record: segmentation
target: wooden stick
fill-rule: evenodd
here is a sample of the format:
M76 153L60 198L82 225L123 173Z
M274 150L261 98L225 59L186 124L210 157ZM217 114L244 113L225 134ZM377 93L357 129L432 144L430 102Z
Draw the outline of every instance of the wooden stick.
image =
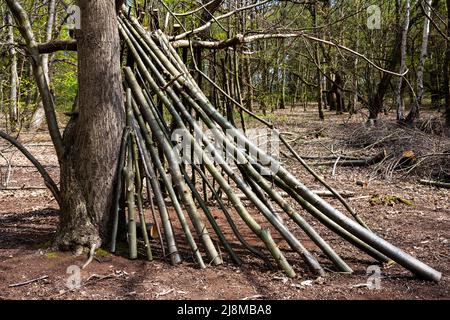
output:
M123 170L125 163L126 151L128 147L129 140L130 128L126 127L123 133L118 165L117 172L117 178L114 193L113 221L110 249L112 253L116 252L117 233L118 231L119 222L120 200L123 189Z
M443 182L439 181L423 180L419 180L419 183L430 186L434 186L434 187L450 189L450 183Z
M26 156L29 161L34 165L41 175L47 188L51 191L56 200L60 206L62 205L60 192L56 184L49 174L37 159L18 141L9 135L2 131L0 131L0 137L6 140L16 147L24 156Z
M140 224L142 234L144 241L147 257L149 261L153 261L153 257L149 237L147 230L146 223L143 206L142 195L142 180L139 165L139 156L137 144L135 135L132 135L133 158L135 173L136 196L138 213L139 214Z
M334 197L334 196L330 191L326 190L311 190L313 193L321 197L326 197L324 198L330 197ZM351 198L356 196L356 193L352 191L345 190L341 190L337 192L342 195L342 196L347 198ZM236 194L240 199L244 200L248 200L248 198L245 194L241 193ZM289 193L283 192L279 192L279 194L283 197L290 197Z
M338 166L342 166L359 167L375 165L375 164L379 163L388 157L388 155L386 151L385 150L374 156L369 158L365 158L346 160L342 160L338 158L337 160L314 163L311 165L318 166L326 166L331 165Z
M26 281L9 285L10 288L15 287L23 286L26 285L49 278L49 276L48 275L44 275L44 276Z

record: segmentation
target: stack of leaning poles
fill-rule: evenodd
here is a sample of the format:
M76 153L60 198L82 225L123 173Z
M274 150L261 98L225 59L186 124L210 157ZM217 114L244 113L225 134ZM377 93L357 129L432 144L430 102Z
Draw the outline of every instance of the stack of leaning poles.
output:
M294 277L296 273L271 235L269 228L262 227L247 209L236 192L238 188L273 228L304 261L313 272L323 276L324 270L316 258L294 235L274 208L274 203L302 230L333 263L340 272L351 273L352 269L314 229L291 204L295 201L309 214L329 229L382 264L394 261L425 280L439 281L442 274L376 235L350 210L355 219L349 217L338 210L310 190L275 159L257 146L240 130L232 125L210 102L196 83L166 35L160 30L150 33L141 26L135 18L121 15L118 19L120 35L133 62L124 68L124 84L126 96L127 125L124 132L119 164L122 173L118 179L113 216L111 251L115 253L118 234L122 230L127 236L130 258L137 259L137 228L141 229L148 258L152 261L152 253L143 206L143 179L146 183L147 195L158 231L159 239L164 257L168 257L174 266L181 261L172 220L177 218L194 257L201 269L210 264L217 265L223 263L220 249L210 235L211 229L234 263L241 264L241 259L233 249L207 205L207 200L198 193L193 175L201 176L204 189L208 189L223 212L231 229L244 248L269 264L274 261L289 277ZM189 167L182 163L171 138L173 126L181 133L198 161L191 161ZM230 206L264 245L265 249L257 248L249 244L240 232L232 215ZM211 130L221 139L219 144L205 133L204 126ZM295 151L286 143L289 149L300 162L304 163ZM167 206L166 197L170 197L171 209ZM222 194L226 196L229 205L224 204ZM207 261L201 253L206 252ZM197 241L202 243L202 252Z

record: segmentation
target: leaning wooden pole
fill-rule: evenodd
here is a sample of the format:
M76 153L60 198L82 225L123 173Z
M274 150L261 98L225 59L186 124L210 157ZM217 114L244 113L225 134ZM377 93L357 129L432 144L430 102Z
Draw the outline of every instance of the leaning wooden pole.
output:
M226 182L222 175L216 169L210 159L206 157L205 159L205 166L220 184L234 204L238 212L251 229L261 238L268 248L274 258L281 268L291 277L295 277L295 272L287 261L282 253L271 237L269 231L266 229L262 229L258 223L250 216L245 208L230 186ZM147 102L145 99L141 89L137 84L136 80L133 73L130 68L125 68L125 75L128 82L128 78L130 82L135 84L132 88L138 103L149 107ZM171 105L167 98L160 93L160 96L166 104ZM147 121L154 117L148 113L146 118ZM192 138L191 142L194 143L194 138L188 135L189 138ZM202 153L201 149L195 151L201 154ZM152 120L150 121L156 126L158 125ZM147 108L142 109L146 110Z
M149 125L151 129L153 136L162 147L165 155L169 163L169 169L171 173L173 185L184 205L196 230L200 237L204 245L209 257L214 264L221 264L222 262L205 226L198 213L191 194L187 191L188 188L183 179L175 154L158 123L151 109L151 107L147 102L143 93L133 74L133 78L128 77L127 80L133 92L135 98L142 107L142 114Z
M229 177L231 177L238 186L252 201L257 207L286 240L293 249L302 255L309 266L320 274L324 274L323 270L318 262L298 240L273 213L258 197L258 196L247 187L242 179L237 176L227 164L225 159L220 159L219 163ZM153 86L154 90L158 88L157 85L147 70L142 59L145 60L147 65L159 81L159 85L164 87L177 108L176 112L173 107L169 102L167 103L169 110L172 108L171 114L177 119L178 115L177 111L184 115L184 119L191 127L195 128L195 132L200 135L202 134L195 121L183 105L182 100L178 97L170 86L166 84L162 76L158 72L157 68L153 64L145 55L141 47L133 40L131 32L123 36L129 42L129 46L133 48L132 52L140 51L141 55L135 54L135 59L141 72L145 74L147 79ZM335 262L339 260L341 269L346 272L352 271L342 260L334 259ZM207 148L212 149L213 147L209 142L205 140ZM178 120L179 127L183 127L184 125L182 120ZM192 98L186 97L192 106L194 103ZM220 157L216 153L215 158ZM251 165L248 169L252 170ZM240 154L241 158L245 156ZM332 257L336 258L336 254Z
M410 270L419 276L429 280L439 281L442 274L408 254L384 240L369 230L356 223L338 210L334 208L325 201L313 193L301 183L298 179L293 176L283 167L279 165L279 169L276 174L307 201L345 229L401 265ZM277 161L263 152L256 146L244 135L226 121L209 103L205 96L196 88L194 83L186 81L184 84L184 88L201 98L200 103L209 116L225 130L230 130L240 138L258 151L258 157L261 156L265 163L273 163ZM181 82L184 77L180 77Z
M146 125L138 107L134 102L133 107L137 124L134 128L140 137L142 148L146 152L142 152L148 167L151 169L150 174L150 181L155 194L158 195L157 200L159 204L162 219L165 230L169 230L171 234L169 240L169 252L171 256L171 259L176 259L178 264L180 258L176 246L171 224L169 218L165 203L164 198L161 192L159 182L156 178L156 174L153 168L153 164L159 173L163 184L168 192L171 199L172 203L189 245L194 254L196 260L201 268L205 268L205 264L195 241L191 233L189 226L173 189L172 185L168 179L164 168L159 157L158 151L154 148L152 139L150 136L150 131Z
M129 248L129 259L137 259L137 244L136 225L135 218L136 214L135 207L135 200L134 169L132 157L132 147L129 143L127 153L127 163L123 171L125 182L126 188L125 188L127 208L127 237Z
M281 220L277 218L268 202L264 200L265 194L280 207L294 221L299 225L341 270L351 270L330 247L304 220L277 191L272 188L268 181L274 181L279 188L285 191L308 212L329 228L361 249L381 261L391 259L426 280L440 281L441 273L421 262L378 236L367 228L362 220L353 211L351 207L328 186L352 215L356 221L339 211L315 194L304 185L275 159L257 146L244 134L233 125L213 106L199 87L164 34L158 30L152 35L160 41L158 45L136 21L119 18L119 30L136 62L137 72L142 80L142 87L138 84L131 69L125 68L126 78L144 120L143 126L149 126L158 145L164 149L165 156L168 161L177 194L184 205L211 258L214 246L209 246L203 233L204 226L196 210L192 195L185 183L179 162L175 159L169 137L164 135L165 121L150 99L150 94L155 94L165 107L184 136L194 149L194 154L201 159L206 169L224 192L240 216L253 232L259 236L279 265L290 276L295 276L294 271L266 229L262 229L245 208L226 179L231 179L236 185L284 238L293 249L302 255L310 266L320 273L322 269L315 259L293 235ZM188 109L192 108L209 129L220 128L223 147L232 150L232 154L227 155L228 160L239 165L241 176L233 170L221 156L223 150L214 146L198 125ZM298 161L304 162L291 146L286 145ZM222 176L211 157L215 159L227 177ZM257 183L258 189L251 189L246 182ZM232 135L233 140L223 134L222 130ZM309 167L305 166L311 174L315 175ZM287 144L283 137L279 137L283 143ZM235 104L241 105L232 98Z
M276 174L307 201L345 229L401 265L410 270L419 276L428 280L439 281L442 275L437 271L408 254L384 240L369 230L363 227L349 218L312 192L280 165ZM256 146L243 134L224 119L222 115L215 110L202 93L196 88L194 83L185 80L184 88L193 95L196 95L199 103L207 114L210 117L225 130L229 130L247 144L259 152L257 156L265 160L264 163L276 163L276 160L266 154ZM180 77L180 83L185 78Z
M126 157L126 152L128 148L130 131L130 127L126 127L123 133L120 152L119 156L118 169L118 173L115 188L114 194L114 198L113 213L112 212L113 219L113 223L111 237L110 251L114 253L116 252L116 248L117 238L119 223L120 199L124 189L123 184L124 179L122 173L125 165Z
M165 89L168 95L173 101L178 110L176 112L173 105L169 102L167 97L161 94L161 98L168 108L170 112L175 119L179 128L183 128L186 134L191 135L178 114L180 111L185 119L198 135L202 133L195 121L183 105L181 99L178 97L170 86L166 84L162 76L149 58L145 56L143 50L132 37L132 35L122 28L124 37L132 51L135 55L135 59L138 65L139 70L143 73L155 92L159 88L141 59L145 60L147 67L149 67L160 83ZM248 194L247 195L257 207L274 226L286 240L293 249L302 255L309 266L320 274L325 274L319 263L288 229L273 214L250 189L246 187L244 182L239 178L222 158L219 162L221 166L225 171L229 177L231 177L241 190ZM214 147L207 141L203 141L207 143L207 148L211 149ZM191 136L194 145L195 147L195 139ZM141 55L138 55L137 51L141 51ZM201 156L202 151L196 153ZM220 156L216 153L215 157Z
M143 236L144 243L148 260L151 261L153 260L153 256L149 238L143 205L142 194L143 189L142 182L142 178L140 170L140 166L139 155L136 136L134 134L132 137L133 159L135 171L136 200L140 223L142 236Z

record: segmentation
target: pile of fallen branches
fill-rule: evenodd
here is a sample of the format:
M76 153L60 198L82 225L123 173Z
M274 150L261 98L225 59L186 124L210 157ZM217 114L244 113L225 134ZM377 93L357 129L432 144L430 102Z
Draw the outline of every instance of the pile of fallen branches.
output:
M137 227L142 229L148 259L153 259L143 207L143 178L151 205L153 221L157 226L163 253L174 265L180 262L179 240L173 225L177 219L197 263L202 268L210 264L218 265L223 263L220 250L213 240L212 231L235 264L241 264L241 260L208 207L209 193L219 205L235 236L248 251L267 262L274 261L290 277L294 277L296 273L270 232L277 232L314 272L323 275L325 271L316 258L293 234L292 225L288 226L277 212L278 208L319 247L341 272L353 272L350 267L303 217L291 204L296 201L307 212L328 228L382 264L393 260L424 279L439 281L441 274L378 236L367 228L347 204L348 209L356 221L333 207L303 184L275 159L252 142L245 134L230 123L210 102L194 80L166 36L159 30L149 34L134 18L121 15L119 19L119 31L126 48L128 65L124 68L127 118L127 126L124 132L119 164L122 174L117 184L111 246L112 253L117 250L117 242L122 232L126 234L130 258L137 259ZM232 209L265 246L263 250L257 249L246 242L230 213ZM271 229L262 227L243 203L236 190L243 194L271 225ZM190 162L183 162L173 138L174 129L189 148ZM287 143L289 150L313 175L317 176ZM170 199L174 214L170 213L165 197ZM213 138L205 133L206 128L215 133ZM225 195L230 205L224 205L221 195ZM199 185L203 186L203 197L199 192ZM287 200L281 192L290 195ZM279 140L286 142L281 135ZM341 202L346 203L341 196Z
M384 122L374 127L370 127L363 124L344 125L336 138L340 141L335 147L342 148L341 152L328 157L311 159L317 165L360 166L372 166L373 172L387 178L391 178L394 174L402 176L413 176L423 179L450 182L450 139L445 135L426 132L419 128L411 128L388 122Z

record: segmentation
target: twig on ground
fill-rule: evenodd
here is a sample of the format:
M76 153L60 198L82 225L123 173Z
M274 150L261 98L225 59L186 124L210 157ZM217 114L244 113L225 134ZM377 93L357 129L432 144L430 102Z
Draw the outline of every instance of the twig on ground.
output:
M22 282L9 285L10 288L15 287L23 286L36 282L49 278L49 276L47 275L45 275L38 278L33 279Z
M169 294L175 291L174 290L173 288L168 290L167 290L160 293L158 293L156 294L156 298L157 298L168 295Z
M419 183L426 185L431 186L442 188L450 189L450 183L443 182L439 181L425 180L419 180Z
M342 157L338 157L336 160L335 164L334 164L332 172L332 176L335 176L336 172L336 170L338 163L341 158Z
M262 299L265 297L262 295L261 295L257 294L259 295L255 295L247 297L240 299L245 301L247 300L251 300Z

